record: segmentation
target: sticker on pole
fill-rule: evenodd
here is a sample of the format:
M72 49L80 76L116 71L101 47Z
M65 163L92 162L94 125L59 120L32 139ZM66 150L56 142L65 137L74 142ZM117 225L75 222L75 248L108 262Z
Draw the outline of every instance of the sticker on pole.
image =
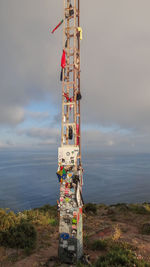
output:
M58 163L61 165L67 166L71 166L75 165L75 161L76 162L79 151L79 148L77 147L63 146L65 147L59 147L58 150Z

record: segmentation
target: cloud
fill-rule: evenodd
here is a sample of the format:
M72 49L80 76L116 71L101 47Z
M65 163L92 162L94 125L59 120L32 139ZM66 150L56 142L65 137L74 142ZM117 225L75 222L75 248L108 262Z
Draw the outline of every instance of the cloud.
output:
M14 146L14 144L10 142L9 141L5 142L0 141L0 149L10 148Z
M38 142L37 145L38 146L52 146L57 144L55 139L46 139L48 140Z
M145 134L143 135L139 133L130 132L126 133L125 132L117 131L104 132L100 130L95 130L90 129L92 130L84 130L82 134L82 141L83 149L84 151L93 150L98 150L105 151L103 150L114 151L126 151L134 153L139 152L149 152L149 148L150 144L149 134Z
M86 0L87 6L86 12L82 9L81 13L86 13L88 20L82 19L85 36L82 47L82 84L84 97L83 102L84 104L83 109L84 123L92 122L106 126L111 125L118 125L124 128L131 128L139 131L149 131L150 97L150 92L149 88L150 80L149 72L150 66L150 55L149 51L150 39L149 28L150 18L148 12L150 6L150 2L146 1L115 1L98 1L94 7L92 2ZM91 18L91 8L94 14Z
M26 111L25 116L26 114L26 119L29 119L27 118L32 119L38 121L44 120L50 118L50 116L49 112L35 112L31 111L33 112L29 111Z
M24 121L25 117L25 113L23 108L15 105L14 106L12 105L8 105L8 106L5 104L1 103L0 108L0 121L2 125L10 125L12 126L20 123Z
M61 39L61 33L58 38L52 37L49 32L49 26L53 26L61 16L62 4L59 8L56 2L52 3L50 1L32 0L21 1L17 0L10 1L6 0L7 1L2 0L0 4L0 59L1 57L0 66L0 103L1 109L0 124L4 122L10 124L18 124L22 121L22 117L18 117L16 110L22 110L33 101L49 100L50 103L54 101L59 82L58 77L59 76L61 52L61 42L59 43ZM8 114L8 109L11 109L11 114ZM54 10L57 10L57 16L54 11ZM58 49L55 48L57 44Z
M83 29L83 40L81 44L81 88L82 92L81 109L82 122L85 126L90 124L93 128L89 136L93 145L95 136L99 142L111 148L117 145L122 147L121 141L125 144L127 143L132 146L137 146L141 149L149 144L150 125L149 121L150 107L150 89L149 91L150 77L149 73L150 65L150 30L149 32L150 19L149 12L150 8L150 4L149 0L129 0L123 1L117 0L109 1L95 0L94 3L90 0L83 0L81 3L81 25ZM33 102L48 101L54 104L59 115L61 109L61 84L59 80L60 68L60 61L62 50L62 31L60 28L53 36L49 32L49 27L52 28L60 21L63 16L63 2L35 0L15 0L11 1L5 0L1 0L0 7L0 55L1 59L0 64L0 124L15 125L19 124L25 120L26 116L36 120L45 117L49 114L29 112L27 115L24 110L27 106ZM129 130L133 133L123 137L116 132L103 135L95 132L95 125L114 128L114 126ZM42 140L42 136L48 139L48 135L51 134L52 129L43 130L27 129L26 136L30 137L34 136ZM52 126L55 128L57 121L60 115L54 117ZM53 132L53 137L49 137L55 139Z
M56 128L29 128L25 129L21 129L17 130L17 134L21 136L21 135L26 136L32 139L37 144L45 145L48 144L57 144L59 142L60 138L60 130Z

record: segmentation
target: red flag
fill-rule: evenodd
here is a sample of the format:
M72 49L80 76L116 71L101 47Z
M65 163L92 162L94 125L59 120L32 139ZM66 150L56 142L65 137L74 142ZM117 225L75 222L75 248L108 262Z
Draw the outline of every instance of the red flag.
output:
M66 54L64 49L63 52L61 62L61 67L64 68L65 68L66 64Z
M63 22L63 20L61 20L61 22L55 27L51 33L54 33Z
M77 136L77 145L79 145L79 124L77 124L76 132Z

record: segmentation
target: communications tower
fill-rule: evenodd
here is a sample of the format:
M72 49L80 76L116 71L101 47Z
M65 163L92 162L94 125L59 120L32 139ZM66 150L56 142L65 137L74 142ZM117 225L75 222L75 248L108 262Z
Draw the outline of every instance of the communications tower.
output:
M82 217L82 212L83 202L82 195L83 173L81 158L81 133L80 126L81 122L80 111L81 94L80 89L80 42L82 39L82 29L80 26L80 0L64 0L63 39L63 51L61 63L62 71L61 70L62 92L62 110L61 133L61 147L58 148L58 169L57 173L60 184L60 203L59 201L60 209L59 234L59 248L58 252L60 260L63 262L71 263L75 262L81 258L83 254L83 240Z

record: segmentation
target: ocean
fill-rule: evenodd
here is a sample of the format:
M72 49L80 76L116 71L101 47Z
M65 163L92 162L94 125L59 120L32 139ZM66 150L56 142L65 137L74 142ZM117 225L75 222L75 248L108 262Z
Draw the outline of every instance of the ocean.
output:
M83 193L84 202L112 204L119 203L137 203L150 202L150 154L130 154L94 152L83 153L84 182ZM47 204L54 205L59 197L59 183L56 175L57 167L57 151L53 152L51 151L20 151L4 150L0 152L0 208L9 208L17 212L27 209L31 209L37 207Z

